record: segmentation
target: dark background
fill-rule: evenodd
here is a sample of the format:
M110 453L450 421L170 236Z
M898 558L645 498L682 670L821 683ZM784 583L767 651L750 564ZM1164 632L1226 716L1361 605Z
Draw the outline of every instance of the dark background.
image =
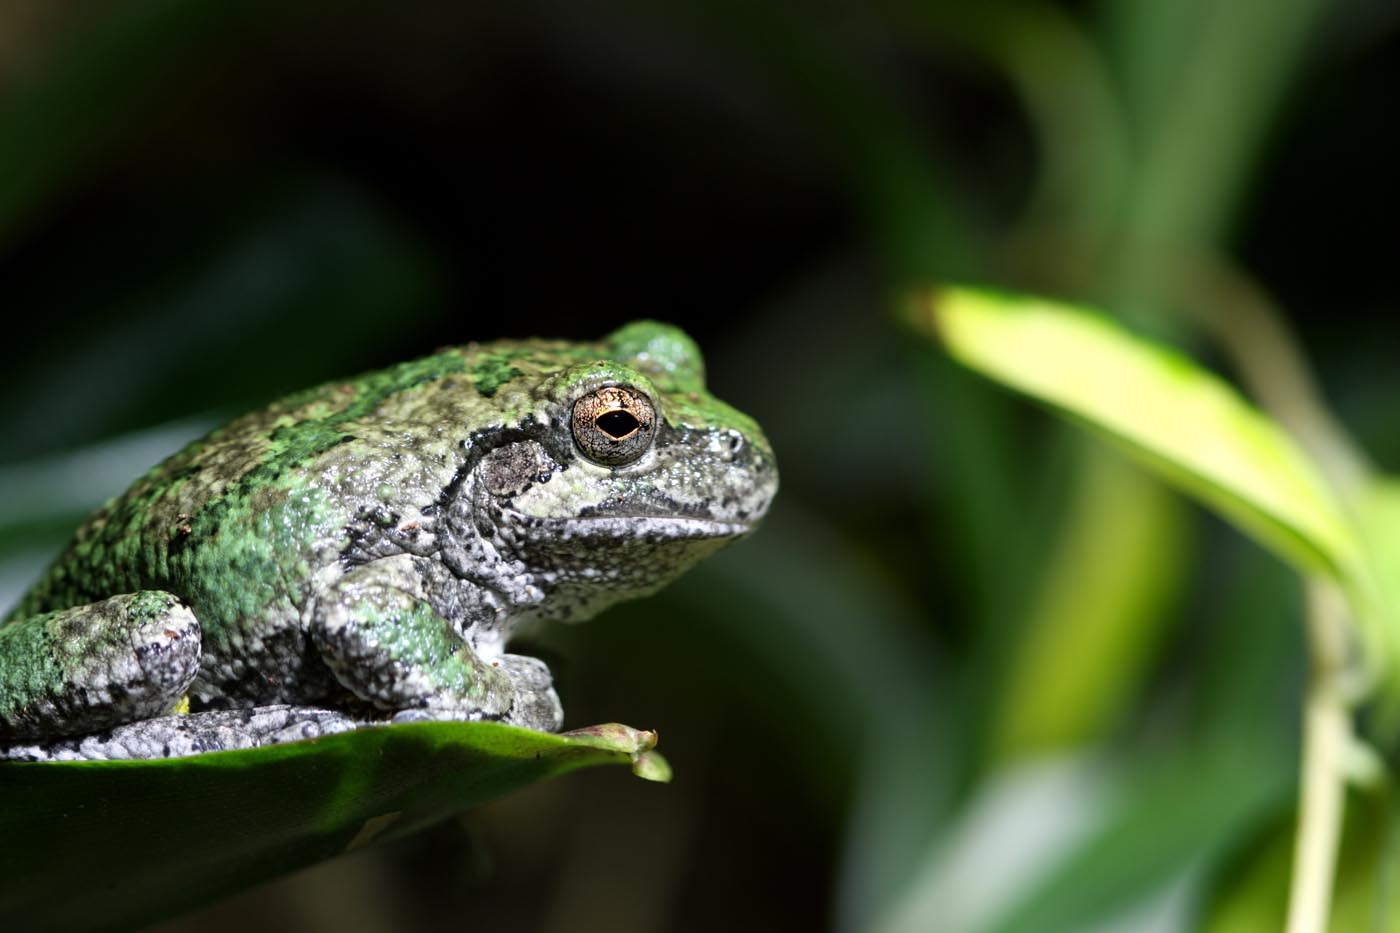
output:
M638 316L677 322L705 348L713 391L763 423L777 451L784 487L768 526L658 597L538 638L559 679L570 726L615 719L658 730L677 780L654 787L608 769L538 786L420 836L269 884L168 928L590 930L1079 928L1094 921L1192 926L1292 806L1301 657L1297 585L1286 570L1229 530L1039 414L952 366L892 313L905 285L961 278L1098 302L1232 375L1256 346L1220 281L1248 285L1266 316L1291 328L1337 412L1383 466L1400 466L1393 283L1400 19L1388 3L1281 0L946 4L830 2L208 3L0 2L0 287L7 365L0 367L0 584L10 602L88 509L198 431L287 391L470 340L533 335L592 339Z

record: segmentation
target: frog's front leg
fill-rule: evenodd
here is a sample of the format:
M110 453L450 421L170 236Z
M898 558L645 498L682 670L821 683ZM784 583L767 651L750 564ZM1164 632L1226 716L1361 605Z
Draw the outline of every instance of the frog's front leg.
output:
M172 712L198 670L201 654L201 630L194 616L174 595L161 591L145 591L15 620L0 626L0 739L47 739L92 732Z
M311 619L312 638L324 660L339 682L359 698L379 708L404 714L397 718L497 720L549 732L559 728L562 712L544 665L532 659L506 655L488 660L479 657L462 634L468 626L450 620L480 602L445 567L427 558L404 554L370 561L347 572L318 597Z

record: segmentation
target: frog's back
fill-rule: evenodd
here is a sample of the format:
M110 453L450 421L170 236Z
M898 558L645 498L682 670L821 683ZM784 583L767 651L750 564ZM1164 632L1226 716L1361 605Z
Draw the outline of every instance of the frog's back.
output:
M460 372L467 363L462 351L452 350L345 382L330 383L295 394L235 420L192 443L146 473L125 492L102 507L78 529L71 543L8 616L16 619L141 589L166 589L188 602L208 628L273 601L289 601L316 560L313 551L327 549L343 536L344 516L311 487L318 464L376 419L389 415L403 393Z
M450 480L464 433L522 414L531 389L546 374L598 354L600 345L537 341L502 341L454 348L346 381L328 383L284 398L213 431L150 470L121 495L103 506L78 529L72 542L9 615L15 619L143 589L163 589L181 598L195 611L207 634L230 628L251 615L295 611L303 601L317 569L334 562L349 544L347 527L366 506L365 497L376 490L411 490L434 496Z
M147 472L121 495L108 502L79 527L69 545L9 616L19 618L143 589L166 589L190 603L199 595L193 581L201 562L198 555L222 549L231 554L239 549L237 540L246 530L249 507L258 501L264 502L291 465L275 448L278 423L297 416L294 400L315 404L308 392L244 416L194 442ZM330 386L316 391L329 404L335 400Z

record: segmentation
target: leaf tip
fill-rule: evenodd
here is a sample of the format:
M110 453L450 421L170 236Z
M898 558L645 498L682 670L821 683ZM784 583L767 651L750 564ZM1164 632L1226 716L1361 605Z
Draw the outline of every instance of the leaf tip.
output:
M906 290L900 295L897 305L897 315L906 324L924 336L938 338L940 334L939 319L939 306L946 290L943 286L921 286Z
M562 733L562 737L601 749L638 755L653 749L657 743L657 735L655 731L638 729L619 723L607 723L585 727Z
M648 750L635 756L633 761L632 770L633 774L644 780L662 783L668 783L672 780L673 772L671 767L662 755L654 750Z

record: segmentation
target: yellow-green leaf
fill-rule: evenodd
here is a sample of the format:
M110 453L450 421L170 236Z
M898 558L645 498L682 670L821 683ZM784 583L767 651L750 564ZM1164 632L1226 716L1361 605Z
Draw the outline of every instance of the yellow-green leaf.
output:
M1181 354L1133 336L1105 317L1060 302L963 287L949 287L919 294L914 305L915 322L937 334L954 357L976 371L1066 413L1123 446L1170 481L1216 509L1265 546L1308 573L1318 571L1351 583L1360 548L1342 509L1315 466L1289 435L1224 381Z

